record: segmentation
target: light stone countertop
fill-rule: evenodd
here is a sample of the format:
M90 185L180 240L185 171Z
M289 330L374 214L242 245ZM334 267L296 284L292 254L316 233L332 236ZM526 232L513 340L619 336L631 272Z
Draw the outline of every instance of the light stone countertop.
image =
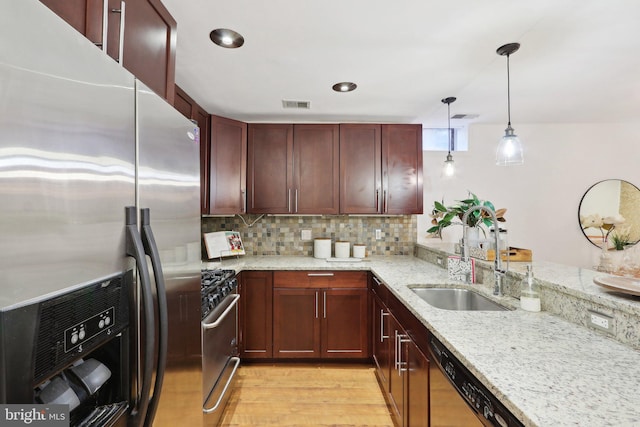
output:
M592 330L567 321L548 312L532 313L517 308L511 311L490 312L450 311L433 308L412 292L408 285L432 285L469 286L448 279L447 271L420 259L409 256L372 257L358 263L330 262L310 257L259 256L228 259L217 262L203 263L203 268L231 268L238 272L245 270L372 270L391 290L508 409L527 426L617 426L640 426L640 408L638 394L640 387L640 352ZM545 280L552 276L555 283L565 282L570 292L585 292L596 298L610 299L629 310L640 310L638 301L625 302L602 292L596 285L589 285L593 277L585 270L553 265L533 264L536 276ZM518 308L518 300L503 296L499 302ZM470 285L493 299L490 288L484 285Z

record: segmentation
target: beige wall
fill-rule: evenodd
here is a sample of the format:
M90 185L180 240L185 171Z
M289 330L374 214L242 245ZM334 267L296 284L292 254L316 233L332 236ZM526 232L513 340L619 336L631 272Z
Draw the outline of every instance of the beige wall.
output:
M514 121L513 125L525 148L525 164L521 166L499 167L495 165L495 152L498 141L504 132L504 125L476 125L469 128L469 152L452 154L462 172L452 182L440 179L440 169L446 153L424 152L424 189L425 213L430 211L434 200L444 199L448 204L466 196L467 189L473 191L481 198L490 200L499 208L507 208L506 217L510 246L533 249L534 259L585 267L596 265L600 251L584 237L578 222L578 206L583 195L590 186L602 180L614 178L626 180L640 187L640 150L637 145L640 140L640 127L636 124L558 124L520 125ZM426 214L418 217L418 242L425 241L430 219ZM445 241L457 241L461 233L461 227L449 227L444 235Z

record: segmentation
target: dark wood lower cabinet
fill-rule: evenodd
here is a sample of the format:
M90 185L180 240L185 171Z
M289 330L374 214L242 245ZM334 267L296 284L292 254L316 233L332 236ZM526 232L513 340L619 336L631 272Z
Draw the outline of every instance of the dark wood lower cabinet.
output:
M405 417L407 426L416 427L429 427L429 360L413 341L406 342L406 358L407 362L406 381L406 394L408 397L405 404Z
M376 365L376 372L380 385L389 405L396 425L402 427L430 427L429 397L429 360L427 356L428 330L379 282L371 281L372 297L372 335L373 358Z
M368 293L367 289L328 289L322 291L323 315L321 323L321 357L326 358L366 358L369 353Z
M318 302L321 290L316 289L275 288L274 293L274 358L320 358L320 322Z
M273 273L269 271L243 271L240 278L239 333L239 343L241 359L266 359L273 358Z
M367 358L369 353L367 289L314 289L274 288L274 358L332 358L336 359L355 358Z

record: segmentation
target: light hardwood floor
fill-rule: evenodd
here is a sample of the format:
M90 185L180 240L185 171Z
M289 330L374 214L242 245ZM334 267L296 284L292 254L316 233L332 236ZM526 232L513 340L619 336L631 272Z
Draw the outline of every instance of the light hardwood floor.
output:
M236 381L222 420L222 426L381 426L392 427L393 423L371 366L359 365L265 364L259 365L243 365L239 368Z

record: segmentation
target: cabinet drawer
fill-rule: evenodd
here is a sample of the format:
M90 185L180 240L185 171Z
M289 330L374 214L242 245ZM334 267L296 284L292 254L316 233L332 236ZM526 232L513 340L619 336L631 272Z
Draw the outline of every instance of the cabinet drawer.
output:
M340 271L316 270L314 271L278 271L274 272L274 287L283 288L367 288L367 271Z

